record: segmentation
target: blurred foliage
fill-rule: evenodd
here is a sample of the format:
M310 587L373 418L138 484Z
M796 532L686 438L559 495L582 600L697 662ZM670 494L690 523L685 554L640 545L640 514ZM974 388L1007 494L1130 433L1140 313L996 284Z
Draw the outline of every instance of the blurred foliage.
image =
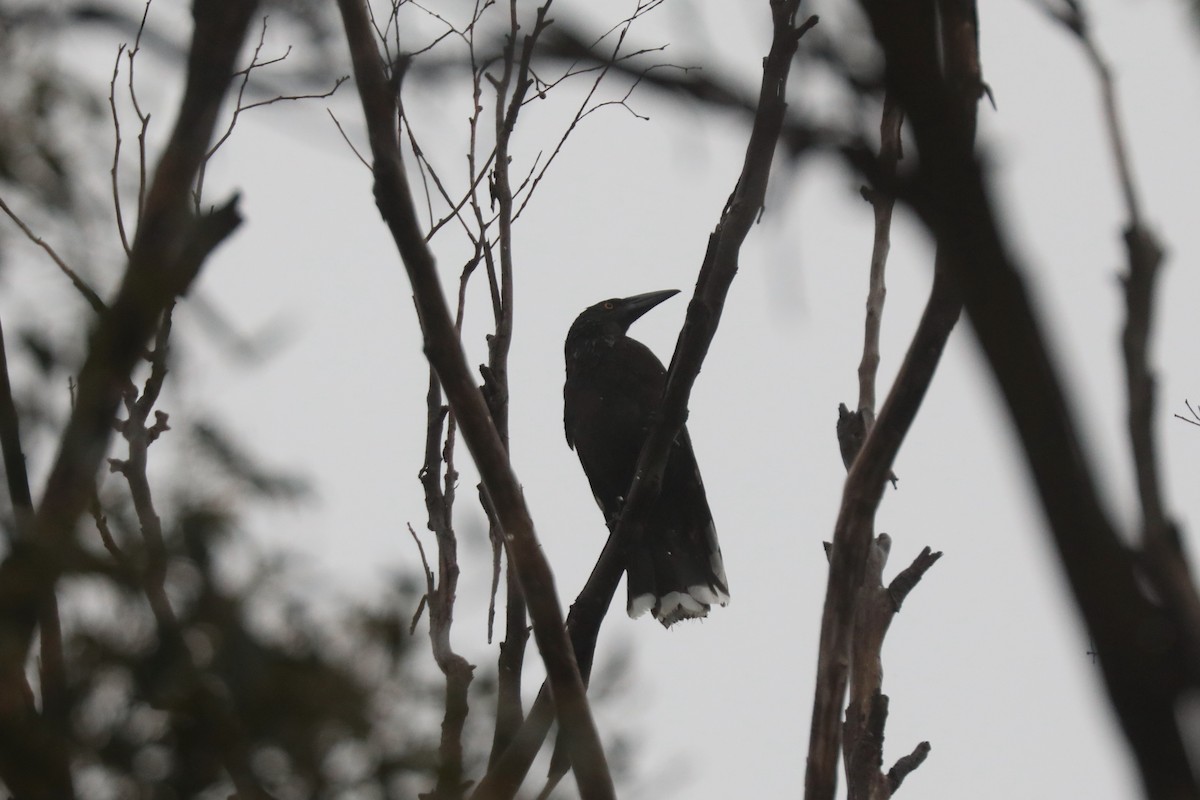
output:
M268 471L236 446L213 423L197 423L190 432L203 446L191 450L197 463L158 482L167 554L165 589L177 621L164 636L143 594L141 580L149 558L124 481L109 479L100 505L118 557L102 547L96 519L81 523L78 542L85 556L60 586L71 740L74 744L79 793L84 797L163 799L229 795L230 789L209 717L194 706L203 695L190 689L195 673L235 710L245 748L264 787L280 798L332 798L362 791L377 797L412 797L432 784L436 771L442 679L432 666L424 637L407 631L424 588L418 575L396 575L387 593L368 604L347 604L284 556L258 554L240 534L233 497L244 507L269 501L303 499L306 488L297 478ZM476 768L484 762L489 739L491 702L480 698L465 744ZM195 476L218 471L240 490L231 493ZM4 540L14 531L6 494L2 518ZM493 672L484 665L477 685L485 692L494 686ZM22 423L54 427L53 415L24 418ZM151 448L167 453L175 433L169 432ZM41 352L51 373L63 367L47 352ZM187 652L174 650L170 643L182 639Z
M0 84L0 182L17 186L41 205L59 211L76 210L78 198L73 178L78 166L74 161L69 137L63 134L77 113L97 123L103 110L101 99L94 96L54 60L51 50L43 45L52 32L51 17L28 10L0 7L0 73L6 77Z
M167 586L188 653L172 652L136 587L88 574L76 574L62 587L73 736L79 747L80 790L89 785L118 798L185 798L228 789L214 732L193 704L203 695L190 691L185 658L199 667L205 679L235 707L247 750L263 785L279 797L338 797L352 790L374 789L374 796L408 797L433 779L437 741L436 726L406 726L399 737L385 730L423 705L436 714L439 697L437 676L422 667L424 642L405 633L407 612L416 607L420 591L417 582L399 576L388 594L371 607L346 607L324 621L316 612L324 598L297 583L284 562L262 561L235 587L221 576L219 553L232 537L233 518L220 506L194 497L179 499L169 530ZM128 563L141 562L136 524L127 507L107 513Z

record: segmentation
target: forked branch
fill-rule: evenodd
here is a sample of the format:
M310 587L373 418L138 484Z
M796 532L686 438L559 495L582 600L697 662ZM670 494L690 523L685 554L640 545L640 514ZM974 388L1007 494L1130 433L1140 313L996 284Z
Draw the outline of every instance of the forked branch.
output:
M374 38L368 13L362 0L338 0L367 124L374 165L376 204L389 227L413 287L424 338L426 355L437 374L503 529L509 557L515 567L533 622L534 633L555 695L561 724L568 733L568 744L582 797L603 800L614 796L612 781L557 601L552 572L539 545L528 508L483 397L474 382L458 340L430 250L419 225L399 146L395 95L388 82Z
M895 457L916 416L964 303L955 273L969 264L969 255L938 241L930 296L901 368L875 423L869 431L847 477L833 537L830 570L823 613L806 776L806 800L833 800L836 790L841 710L846 691L856 615L862 611L859 601L867 575L876 512ZM954 122L953 135L942 145L970 155L974 147L976 105L982 90L973 2L916 5L911 13L891 7L869 6L876 25L897 27L908 48L902 54L885 50L888 75L903 69L937 94L943 116ZM887 90L907 116L912 101L889 82ZM857 165L869 174L880 169L875 158L862 157ZM853 706L862 717L863 693ZM928 162L925 148L921 148L922 169Z

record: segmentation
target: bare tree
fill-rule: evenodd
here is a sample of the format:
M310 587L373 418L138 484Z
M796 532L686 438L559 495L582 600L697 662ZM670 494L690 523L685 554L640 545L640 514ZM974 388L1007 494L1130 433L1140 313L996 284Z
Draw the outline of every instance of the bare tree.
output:
M1136 537L1120 530L1103 509L1026 286L987 194L989 175L976 151L976 108L986 95L974 2L932 0L900 8L864 1L865 30L818 39L798 0L771 0L756 9L772 26L756 95L714 69L701 72L665 61L662 44L636 45L638 25L665 0L639 0L599 36L584 36L547 3L483 2L445 9L410 2L337 4L366 128L339 111L334 121L372 175L375 202L412 287L425 355L423 449L415 454L430 539L408 526L421 571L341 631L306 622L269 639L245 623L250 608L275 602L267 588L224 592L213 560L230 521L194 495L173 504L151 479L150 456L179 424L161 407L170 370L173 316L211 253L242 223L235 197L213 207L205 195L206 170L233 143L239 118L259 106L329 96L346 78L305 76L296 89L276 91L265 69L279 64L256 2L196 2L178 120L160 152L148 142L154 114L138 98L134 69L143 46L170 47L147 33L148 3L114 64L107 105L115 138L107 184L124 268L115 292L95 289L94 274L41 235L15 202L0 201L19 235L35 243L87 306L90 337L81 360L48 359L72 377L70 414L55 435L57 453L39 497L29 484L23 441L37 421L8 375L14 340L0 340L0 433L11 514L0 575L0 778L16 798L83 796L80 777L92 769L129 796L148 796L156 773L182 796L231 787L238 797L323 796L358 788L451 800L516 797L556 721L560 731L542 798L571 771L582 798L616 797L609 733L598 728L588 692L599 632L633 544L651 534L645 522L724 310L746 238L764 212L779 143L788 159L837 158L858 172L874 214L857 403L840 409L836 435L848 474L831 542L807 750L806 797L834 798L840 763L851 798L889 798L933 750L921 741L885 769L884 736L891 700L883 691L882 644L897 611L941 554L927 547L889 581L884 574L892 543L915 532L880 533L875 512L897 478L892 468L964 310L1002 390L1046 512L1053 543L1099 657L1106 685L1151 798L1197 795L1178 707L1200 681L1200 604L1176 523L1162 498L1153 424L1154 374L1147 355L1162 250L1142 210L1109 67L1076 0L1042 6L1079 44L1096 74L1127 218L1124 337L1131 461L1142 512ZM603 110L635 114L634 91L651 88L742 116L748 132L742 168L710 235L660 404L617 524L566 614L511 459L509 360L517 317L522 217L577 131ZM928 300L895 381L883 393L877 388L892 218L897 203L915 211L936 242ZM484 665L472 664L455 630L460 576L459 438L479 471L478 499L493 548L488 639L502 601L503 638ZM415 87L449 75L465 90L465 152L451 165L435 145L442 132L408 104ZM816 123L787 102L788 88L820 62L868 113L846 123ZM215 429L197 425L187 433L225 477L254 486L258 496L296 494L295 484L264 472ZM122 638L64 617L77 578L101 580L114 606L146 626L146 635ZM579 88L564 124L531 161L520 158L531 104L564 95L571 84ZM486 283L486 362L473 371L463 349L472 280ZM523 701L531 631L548 678L531 706ZM122 711L101 723L88 723L90 706L119 683ZM412 638L424 614L436 682L421 672ZM409 703L436 710L441 727L426 729L399 719ZM39 201L69 205L69 182L48 182ZM360 754L370 767L335 775L338 753ZM437 259L453 263L458 293L447 300ZM96 488L103 466L121 479L117 490ZM389 725L417 741L384 743ZM106 11L104 24L127 25L132 19ZM853 57L868 42L880 59Z

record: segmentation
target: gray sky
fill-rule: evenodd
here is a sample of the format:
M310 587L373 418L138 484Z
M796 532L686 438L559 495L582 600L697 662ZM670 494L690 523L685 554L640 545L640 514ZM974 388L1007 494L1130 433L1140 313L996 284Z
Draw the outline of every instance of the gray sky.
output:
M693 393L689 425L723 546L733 603L703 621L665 631L645 617L635 623L615 609L602 630L598 670L609 652L630 650L635 668L625 697L599 712L600 722L632 728L641 743L633 797L795 797L802 787L825 570L821 542L830 537L844 476L834 434L837 404L854 404L872 223L854 176L827 161L776 172L763 222L751 234L713 347ZM206 268L199 287L245 333L283 324L291 336L277 355L255 369L231 367L200 348L188 363L186 406L219 409L268 461L314 477L318 501L300 509L256 513L246 525L261 541L307 553L308 569L333 596L370 596L393 568L417 563L405 525L424 526L419 483L426 374L407 281L371 199L369 173L348 150L324 110L331 105L353 134L362 118L351 91L336 99L266 109L246 118L209 173L209 198L240 189L248 223ZM891 698L886 764L928 739L933 753L900 792L923 797L1057 797L1124 798L1138 786L1057 567L1007 422L965 321L954 334L929 396L896 464L901 489L886 494L878 522L894 538L891 575L927 545L946 554L909 598L884 647L885 691ZM740 120L702 115L643 90L631 102L646 122L615 108L593 115L575 133L517 229L517 318L511 365L513 458L566 606L575 597L604 541L605 527L561 426L562 340L575 314L596 300L668 287L691 291L707 238L737 177L747 132ZM980 143L992 165L1005 225L1026 267L1114 514L1128 528L1135 512L1125 439L1119 354L1121 213L1094 83L1079 49L1026 2L988 2L981 8L983 70L999 108L981 107ZM1191 481L1200 468L1200 432L1170 417L1200 390L1193 367L1198 321L1195 130L1200 130L1196 33L1182 1L1093 2L1097 36L1115 70L1145 212L1169 247L1156 334L1161 442L1168 502L1194 543ZM637 29L637 42L671 42L670 60L685 65L710 54L753 87L769 41L766 2L672 2ZM885 313L881 397L897 367L929 289L931 248L922 231L902 212L894 230ZM477 664L495 658L484 642L490 561L469 469L464 468L459 510L463 574L454 641ZM468 107L453 95L412 100L430 155L458 177ZM552 140L555 120L579 99L568 89L529 109L515 168ZM686 295L655 309L631 331L668 361L686 306ZM477 281L467 345L472 363L481 362L487 307ZM463 244L440 235L434 245L447 280L457 280ZM791 101L820 108L829 95L793 74ZM99 80L108 80L114 42L92 41Z

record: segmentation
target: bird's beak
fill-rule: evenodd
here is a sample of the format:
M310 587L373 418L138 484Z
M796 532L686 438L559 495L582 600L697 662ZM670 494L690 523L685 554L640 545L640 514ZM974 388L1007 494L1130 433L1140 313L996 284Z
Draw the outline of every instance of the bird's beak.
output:
M626 298L619 302L622 314L626 321L626 324L631 323L662 302L679 293L679 290L672 289L646 293Z

